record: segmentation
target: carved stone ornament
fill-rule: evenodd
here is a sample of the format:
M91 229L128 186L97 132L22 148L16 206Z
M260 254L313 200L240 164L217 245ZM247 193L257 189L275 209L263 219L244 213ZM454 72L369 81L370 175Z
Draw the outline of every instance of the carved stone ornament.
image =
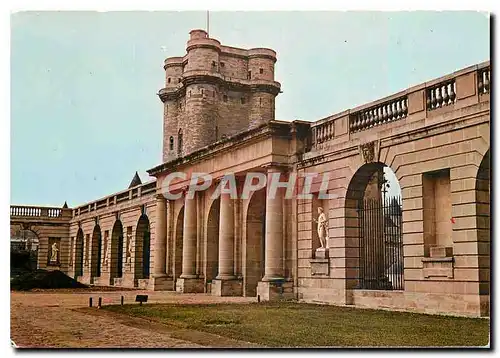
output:
M369 142L361 145L360 148L363 158L364 162L367 163L371 163L375 161L375 142L373 141L374 142Z

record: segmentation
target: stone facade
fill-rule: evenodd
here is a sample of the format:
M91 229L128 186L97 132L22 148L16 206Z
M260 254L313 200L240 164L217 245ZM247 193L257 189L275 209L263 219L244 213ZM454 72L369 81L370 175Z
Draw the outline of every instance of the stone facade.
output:
M260 300L291 299L308 302L476 316L489 316L490 248L490 63L482 63L408 89L388 97L312 122L274 120L274 98L281 87L274 80L275 52L267 49L245 50L224 46L201 30L193 30L184 56L165 60L166 86L158 95L165 105L163 163L147 172L157 179L67 211L66 232L61 234L62 270L86 283L189 292L209 292L216 295L259 296ZM361 284L365 235L374 236L376 251L382 231L373 231L360 215L359 202L366 199L380 200L381 169L390 167L400 183L402 202L402 288L368 289ZM298 177L297 192L302 191L306 174L318 174L312 181L312 198L286 198L280 188L274 198L267 196L268 186L250 193L248 198L230 199L224 195L215 200L211 196L225 173L235 173L238 192L243 190L246 174L251 172ZM191 198L185 193L190 178L173 180L168 186L171 191L182 193L177 200L166 200L161 194L167 175L174 172L207 173L215 179L210 187ZM321 250L314 221L318 207L323 208L328 220L328 246ZM328 174L326 192L337 197L326 199L319 197L322 174ZM11 214L12 223L20 216L28 223L32 218ZM182 151L178 151L179 130L182 134Z

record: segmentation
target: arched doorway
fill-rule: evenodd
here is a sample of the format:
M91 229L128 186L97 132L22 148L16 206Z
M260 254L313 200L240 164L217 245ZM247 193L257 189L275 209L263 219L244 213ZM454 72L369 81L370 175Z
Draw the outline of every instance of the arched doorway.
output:
M92 243L91 266L91 277L98 277L101 275L102 243L102 239L100 225L95 225L92 236Z
M141 279L149 278L150 272L150 230L149 219L144 213L139 219L136 230L135 251L135 270L136 278Z
M392 170L383 163L378 162L366 164L359 168L349 184L346 196L345 211L345 229L347 245L346 260L349 264L347 272L348 283L350 287L362 289L393 290L404 290L403 269L402 209L401 192L397 179Z
M173 274L174 280L178 279L182 273L182 263L183 241L183 234L184 212L184 207L182 207L179 213L175 224L175 228L174 253L174 270Z
M252 194L248 207L246 218L246 258L245 256L246 266L244 269L244 296L257 296L257 285L264 275L265 265L265 221L266 199L266 187Z
M209 213L207 221L206 230L207 240L206 263L206 282L210 282L217 277L218 273L218 266L219 234L220 206L220 197L212 202Z
M83 276L83 269L84 247L84 235L83 231L80 227L77 233L75 245L75 278L81 276Z
M116 221L113 227L111 239L111 254L110 275L111 283L113 283L114 278L119 278L123 276L123 249L124 241L123 226L120 220L116 220Z
M476 180L476 218L478 246L484 246L482 247L478 247L478 252L483 253L488 253L483 255L478 258L480 283L480 295L490 295L490 266L491 262L489 252L490 252L490 230L491 226L490 211L490 189L491 185L490 180L490 150L488 150L484 156L479 167ZM489 310L482 307L481 315L489 315Z
M38 265L38 259L39 237L35 231L28 229L24 229L17 226L11 226L11 236L10 240L11 246L11 268L15 269L19 268L33 270L37 269Z

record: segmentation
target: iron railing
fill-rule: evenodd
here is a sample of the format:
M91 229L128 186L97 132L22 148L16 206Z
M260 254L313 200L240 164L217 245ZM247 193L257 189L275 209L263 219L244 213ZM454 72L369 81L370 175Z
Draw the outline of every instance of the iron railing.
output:
M402 213L401 197L392 197L387 199L367 199L359 201L359 233L360 247L359 284L358 288L363 289L388 290L404 290L403 267Z

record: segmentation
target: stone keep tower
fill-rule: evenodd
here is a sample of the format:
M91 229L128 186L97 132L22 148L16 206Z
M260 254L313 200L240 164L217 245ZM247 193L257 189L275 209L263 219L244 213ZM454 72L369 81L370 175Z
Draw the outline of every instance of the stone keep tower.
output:
M254 48L248 50L221 45L219 41L208 37L207 31L202 30L191 30L185 57L171 57L166 59L164 66L166 77L165 88L160 90L159 96L164 104L163 162L167 162L190 153L226 137L267 123L275 118L275 97L280 91L280 83L274 80L274 65L276 61L276 52L266 48Z

